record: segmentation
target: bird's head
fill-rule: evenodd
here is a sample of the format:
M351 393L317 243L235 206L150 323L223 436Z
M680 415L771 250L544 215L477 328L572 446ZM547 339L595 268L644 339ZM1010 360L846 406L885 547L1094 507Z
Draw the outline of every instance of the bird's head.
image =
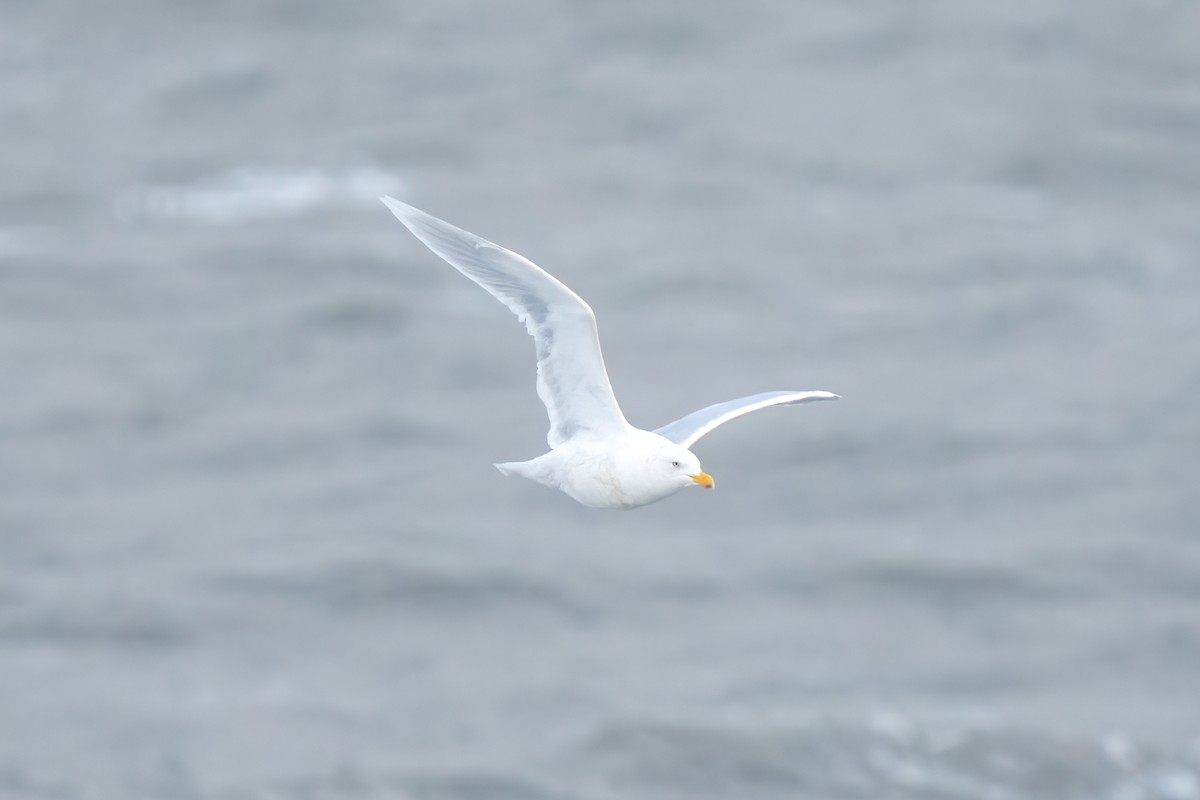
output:
M669 480L678 484L681 488L693 485L698 485L710 489L714 487L714 482L711 476L702 470L699 460L691 451L669 442L665 442L658 452L655 467Z

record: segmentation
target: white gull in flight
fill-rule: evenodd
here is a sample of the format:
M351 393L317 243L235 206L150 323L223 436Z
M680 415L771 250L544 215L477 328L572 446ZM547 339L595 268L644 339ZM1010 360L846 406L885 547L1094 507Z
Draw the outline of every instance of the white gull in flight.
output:
M506 305L525 324L537 347L537 393L548 410L550 452L529 461L495 464L502 474L521 476L562 492L590 507L629 509L658 501L692 485L712 488L714 483L689 448L698 439L732 418L770 406L836 399L840 396L826 391L772 391L714 404L649 432L628 424L616 401L603 363L594 313L584 301L562 283L524 257L390 197L380 199L409 230L432 251Z

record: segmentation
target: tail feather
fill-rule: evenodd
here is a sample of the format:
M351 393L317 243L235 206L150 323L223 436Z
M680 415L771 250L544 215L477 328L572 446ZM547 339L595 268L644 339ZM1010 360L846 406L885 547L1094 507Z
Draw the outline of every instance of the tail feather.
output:
M553 488L558 488L558 482L554 472L543 460L549 456L553 456L554 450L551 453L530 461L518 462L504 462L493 464L502 475L522 477Z

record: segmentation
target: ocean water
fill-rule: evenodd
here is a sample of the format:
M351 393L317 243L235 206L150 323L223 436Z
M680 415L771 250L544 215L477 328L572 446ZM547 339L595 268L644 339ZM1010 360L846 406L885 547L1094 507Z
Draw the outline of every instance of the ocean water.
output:
M411 798L415 800L686 798L1191 800L1200 794L1200 6L1183 0L860 3L388 3L85 3L6 3L0 22L0 798ZM542 453L547 423L533 388L533 347L509 312L425 251L375 199L388 192L533 258L594 306L615 391L632 423L652 428L710 402L775 388L836 390L844 401L761 412L721 428L694 448L718 483L630 513L593 511L490 466Z

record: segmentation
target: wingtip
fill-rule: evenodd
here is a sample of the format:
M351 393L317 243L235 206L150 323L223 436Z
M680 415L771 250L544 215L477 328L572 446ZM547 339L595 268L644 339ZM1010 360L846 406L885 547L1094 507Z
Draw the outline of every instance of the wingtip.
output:
M384 195L379 198L380 200L396 218L411 230L414 221L422 218L425 214L414 207L409 205L390 196Z
M398 216L420 213L418 209L391 196L384 195L379 198L381 202L395 214Z

